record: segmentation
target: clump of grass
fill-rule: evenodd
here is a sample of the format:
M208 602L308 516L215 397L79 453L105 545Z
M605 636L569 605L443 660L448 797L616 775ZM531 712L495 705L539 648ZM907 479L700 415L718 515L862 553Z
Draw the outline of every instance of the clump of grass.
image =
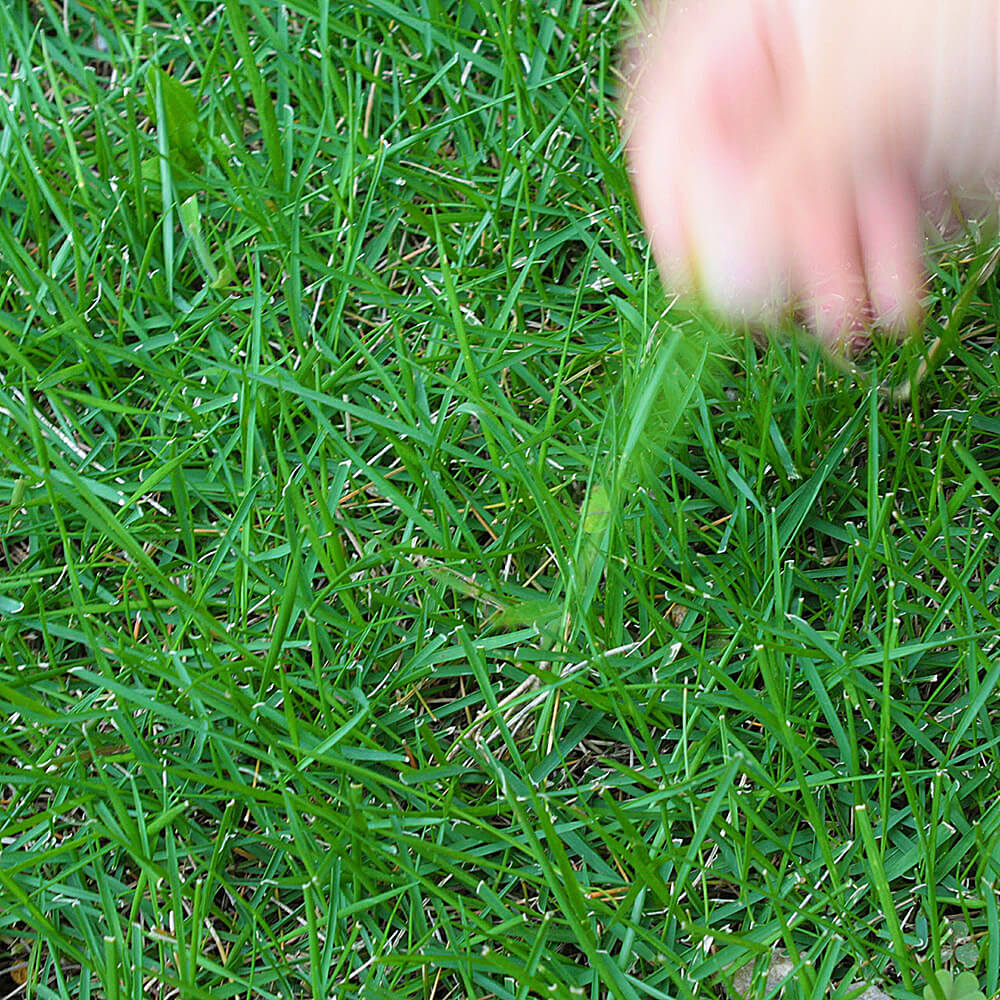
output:
M932 972L959 962L950 927L964 924L962 961L989 995L997 991L997 535L995 347L986 340L1000 309L992 284L970 296L956 358L932 373L912 414L881 406L877 393L789 350L764 350L663 303L632 206L615 122L617 29L631 13L623 4L458 3L142 5L0 5L0 325L0 519L0 799L0 944L16 987L33 996L691 997L709 994L748 962L781 949L791 961L789 992L812 996L879 979L895 997L919 996ZM932 316L948 316L969 275L949 257L936 274Z

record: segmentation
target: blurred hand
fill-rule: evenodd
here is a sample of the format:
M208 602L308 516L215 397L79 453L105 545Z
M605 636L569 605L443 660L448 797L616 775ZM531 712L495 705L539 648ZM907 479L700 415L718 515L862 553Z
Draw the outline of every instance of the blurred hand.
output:
M985 172L1000 156L998 0L691 0L690 5L660 2L656 30L635 46L637 71L627 107L630 159L638 200L660 270L671 289L698 294L727 314L765 321L791 302L830 346L848 349L872 321L899 329L918 316L922 273L921 206L940 192L983 188Z

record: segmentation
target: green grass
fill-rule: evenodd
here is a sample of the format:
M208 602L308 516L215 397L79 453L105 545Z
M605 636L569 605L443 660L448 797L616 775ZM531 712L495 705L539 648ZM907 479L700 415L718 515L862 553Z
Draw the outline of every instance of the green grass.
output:
M893 997L918 997L935 970L971 968L988 997L1000 992L1000 732L997 327L1000 299L992 283L961 298L971 279L957 252L940 259L929 299L927 339L962 300L962 343L905 412L788 346L766 350L665 303L631 201L617 126L616 44L634 14L627 3L480 0L113 3L0 3L0 805L0 971L27 997L691 998L720 996L737 968L781 948L794 969L786 997L848 996L855 981L879 982Z

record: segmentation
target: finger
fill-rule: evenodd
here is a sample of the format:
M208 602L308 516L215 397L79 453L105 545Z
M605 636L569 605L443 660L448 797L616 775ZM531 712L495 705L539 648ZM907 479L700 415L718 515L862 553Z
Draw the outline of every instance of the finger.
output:
M654 36L635 57L638 73L624 112L628 132L627 155L638 206L657 264L666 283L677 291L692 292L694 283L690 262L692 250L683 206L681 177L686 159L677 144L680 130L678 98L679 90L675 78L672 46L668 47L660 37Z
M856 225L854 201L849 181L826 170L812 168L800 171L795 185L788 189L789 246L794 281L810 324L818 335L834 350L844 350L856 340L858 332L864 328L870 311Z
M918 318L920 311L919 298L922 281L921 246L917 198L913 185L895 170L873 169L856 179L856 194L858 231L865 267L869 299L876 319L888 327L905 330Z
M709 18L702 26L711 43L701 49L696 43L689 52L697 53L699 73L683 97L676 140L681 146L674 155L683 157L676 175L692 276L706 300L730 313L759 317L785 287L776 277L778 258L775 221L771 210L762 211L762 198L771 201L764 169L783 124L783 89L789 85L787 64L792 58L793 42L770 24L762 3L718 7L714 14L726 13L726 18Z
M703 176L691 182L687 204L690 232L691 266L699 290L711 305L733 316L760 319L788 296L787 257L779 229L780 213L775 211L775 199L764 178L758 178L754 184L734 180L722 189L712 176Z

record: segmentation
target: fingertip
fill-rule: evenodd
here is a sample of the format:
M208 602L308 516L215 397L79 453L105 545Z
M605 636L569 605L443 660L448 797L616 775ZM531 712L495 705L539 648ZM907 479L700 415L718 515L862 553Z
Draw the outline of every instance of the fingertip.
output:
M867 331L869 315L860 271L853 268L836 277L828 276L814 286L809 299L811 325L820 339L830 349L837 353L850 355L854 354L867 345L869 338Z

